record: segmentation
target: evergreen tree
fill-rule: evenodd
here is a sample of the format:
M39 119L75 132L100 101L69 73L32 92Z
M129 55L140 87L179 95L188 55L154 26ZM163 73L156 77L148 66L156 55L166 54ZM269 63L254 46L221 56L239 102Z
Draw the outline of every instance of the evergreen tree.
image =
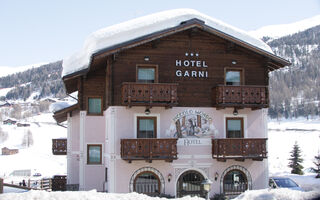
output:
M289 158L290 161L288 166L292 169L291 172L292 174L296 174L303 175L303 170L302 172L303 166L300 164L304 161L303 160L301 157L301 152L300 148L297 143L296 141L293 147L293 148L294 149L290 152L291 154L291 158Z
M311 169L316 173L317 173L316 178L320 178L320 154L319 152L318 156L315 156L315 159L314 163L316 167L314 168Z

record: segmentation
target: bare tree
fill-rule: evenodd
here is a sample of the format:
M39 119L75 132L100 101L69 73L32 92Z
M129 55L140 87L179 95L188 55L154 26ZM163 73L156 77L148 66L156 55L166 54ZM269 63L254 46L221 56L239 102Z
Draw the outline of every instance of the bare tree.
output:
M26 134L25 132L22 142L22 146L24 146L28 148L28 147L32 146L34 142L32 133L29 129Z
M4 132L0 126L0 143L3 143L6 139L7 141L8 136L7 132Z

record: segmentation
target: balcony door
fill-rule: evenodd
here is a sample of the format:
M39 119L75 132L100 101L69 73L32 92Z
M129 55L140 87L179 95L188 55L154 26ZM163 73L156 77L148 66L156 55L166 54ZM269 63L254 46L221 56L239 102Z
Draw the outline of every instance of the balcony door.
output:
M242 138L244 137L243 118L239 117L230 117L226 118L226 137L229 138Z
M157 122L156 117L137 117L137 138L157 138Z

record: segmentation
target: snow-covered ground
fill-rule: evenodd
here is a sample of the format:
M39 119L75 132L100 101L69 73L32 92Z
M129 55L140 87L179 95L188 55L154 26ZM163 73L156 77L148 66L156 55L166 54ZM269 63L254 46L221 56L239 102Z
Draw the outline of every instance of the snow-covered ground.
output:
M11 183L11 181L16 182L22 181L22 179L27 179L31 178L34 179L34 177L21 177L9 176L15 170L31 170L31 174L37 173L41 173L43 177L49 177L60 174L66 174L66 156L56 156L52 154L52 138L66 138L67 132L65 128L56 125L56 123L52 117L52 113L46 113L34 117L28 118L23 123L30 123L30 127L18 127L15 125L1 125L2 130L8 134L7 140L0 144L0 148L6 147L19 149L19 153L12 155L0 155L0 177L5 178L5 182ZM26 145L22 145L24 136L29 130L31 131L34 144L27 148Z

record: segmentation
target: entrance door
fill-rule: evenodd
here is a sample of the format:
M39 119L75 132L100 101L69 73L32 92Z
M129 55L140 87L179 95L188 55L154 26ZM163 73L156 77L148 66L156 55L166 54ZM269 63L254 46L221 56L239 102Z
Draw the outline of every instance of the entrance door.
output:
M201 183L204 179L204 177L198 172L193 170L189 170L191 171L184 172L180 177L178 180L177 187L177 197L181 197L189 195L192 196L196 196L206 198L206 192L205 192L202 184Z

